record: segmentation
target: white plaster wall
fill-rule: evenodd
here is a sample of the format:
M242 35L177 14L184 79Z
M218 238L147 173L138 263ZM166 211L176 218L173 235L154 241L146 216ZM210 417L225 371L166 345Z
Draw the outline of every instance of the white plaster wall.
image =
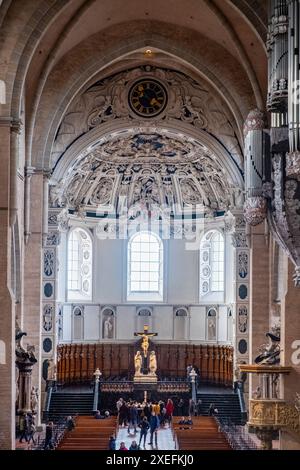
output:
M100 334L99 308L99 306L97 305L86 305L84 309L84 340L97 340L101 337Z
M220 342L227 342L227 306L221 306L219 307L218 324L218 330L217 328L218 340Z
M199 302L199 251L188 251L184 240L172 240L164 241L164 283L165 295L164 302L142 303L127 302L126 296L127 286L127 240L100 240L94 237L93 264L93 298L91 302L69 300L63 309L63 342L72 340L71 309L71 304L85 304L83 336L83 341L102 341L102 308L109 305L116 309L114 339L119 340L129 341L134 339L133 333L142 328L144 323L148 324L152 331L158 332L157 340L170 341L175 337L179 340L206 342L206 305L214 306L221 303L216 296L212 296L209 302ZM58 296L61 302L65 302L66 282L65 272L67 265L67 239L66 234L62 233L59 255ZM175 335L175 326L174 307L185 306L189 308L190 313L186 320L185 337L181 338ZM217 328L218 341L227 342L227 307L220 306ZM232 298L233 287L232 276L233 269L232 256L233 251L228 238L226 285L228 293L227 297ZM138 319L137 308L142 306L150 306L152 310L152 316Z
M171 340L173 337L173 306L155 306L153 314L153 328L155 332L158 332L157 340Z
M199 302L199 251L186 250L185 240L176 240L172 239L168 241L168 271L167 282L166 284L168 289L167 294L168 303L179 304L190 304Z
M136 331L136 306L117 306L117 328L116 333L118 339L124 339L128 340L130 338L132 341L133 337L133 332Z
M200 341L205 341L206 313L206 307L204 306L192 306L190 309L190 338L191 340Z
M71 305L64 305L63 308L63 333L62 337L63 341L71 341L72 337L72 309Z
M124 251L124 240L100 240L95 237L94 250L94 258L93 262L94 268L93 291L93 298L95 303L108 304L118 304L123 302L123 267L124 263L123 259Z

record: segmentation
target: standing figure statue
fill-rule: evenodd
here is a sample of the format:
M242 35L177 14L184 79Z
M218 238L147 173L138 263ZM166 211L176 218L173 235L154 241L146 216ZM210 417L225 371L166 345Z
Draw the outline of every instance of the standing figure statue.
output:
M38 401L38 388L34 386L32 386L31 393L31 409L33 414L35 414L37 413Z
M47 380L56 381L57 379L57 367L53 359L48 359L47 379Z
M103 335L104 339L108 339L112 337L113 325L110 318L107 318L104 322L104 328Z
M137 351L135 355L135 360L134 358L135 364L135 376L141 375L142 361L142 357L140 351Z
M155 351L151 351L149 359L149 364L150 374L152 375L156 375L157 365L157 363Z

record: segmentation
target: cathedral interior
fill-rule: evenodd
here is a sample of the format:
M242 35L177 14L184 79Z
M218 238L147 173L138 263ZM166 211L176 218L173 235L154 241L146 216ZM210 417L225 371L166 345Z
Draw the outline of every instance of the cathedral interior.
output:
M98 450L118 421L116 403L121 396L126 400L173 402L180 409L180 400L202 404L193 428L183 432L172 419L176 449L201 449L199 436L207 428L211 433L216 421L223 434L222 445L233 449L300 450L300 8L298 0L0 0L0 449L26 448L20 446L26 416L34 417L34 426L41 440L48 422L79 414L74 432L78 441L63 430L61 441L69 449L82 439L82 448L93 449L93 438L79 437L80 427L91 426L94 411L107 412L112 427L96 444ZM211 417L206 405L216 402L219 416ZM205 449L215 449L218 442L208 438Z

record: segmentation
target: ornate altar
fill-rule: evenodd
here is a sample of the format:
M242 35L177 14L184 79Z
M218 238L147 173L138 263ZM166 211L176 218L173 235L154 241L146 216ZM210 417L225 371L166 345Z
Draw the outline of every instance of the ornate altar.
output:
M150 333L148 330L148 325L144 325L144 330L140 333L138 332L134 335L141 337L141 344L142 354L140 350L136 352L134 360L135 364L135 373L133 378L134 384L138 384L149 385L157 384L158 379L156 373L157 367L157 363L155 351L151 351L148 358L149 341L149 337L157 336L157 333Z

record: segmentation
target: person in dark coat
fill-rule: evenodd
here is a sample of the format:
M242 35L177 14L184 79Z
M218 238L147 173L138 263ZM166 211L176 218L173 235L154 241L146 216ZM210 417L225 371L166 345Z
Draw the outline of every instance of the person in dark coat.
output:
M139 450L139 447L136 441L132 441L130 448L129 446L129 451L134 450Z
M141 444L142 438L144 438L144 447L145 449L146 439L147 434L149 427L149 423L146 416L145 416L141 422L140 424L141 430L140 434L139 447Z
M47 424L46 429L45 442L44 446L44 450L51 449L53 449L54 448L53 443L53 422L51 421Z
M150 421L149 420L150 430L150 440L149 445L153 446L153 434L155 438L155 443L156 449L158 445L157 440L157 434L160 424L159 418L158 417L155 413L154 410L151 414Z
M114 436L112 434L109 439L108 448L110 450L115 451L116 449L116 440Z

